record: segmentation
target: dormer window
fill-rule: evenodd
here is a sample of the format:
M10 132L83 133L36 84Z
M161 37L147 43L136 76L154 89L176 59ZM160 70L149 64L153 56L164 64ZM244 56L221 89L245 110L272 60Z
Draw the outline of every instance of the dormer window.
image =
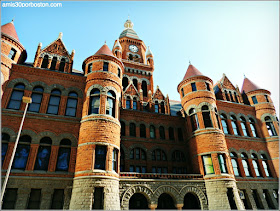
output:
M108 71L108 62L104 62L103 65L103 71Z

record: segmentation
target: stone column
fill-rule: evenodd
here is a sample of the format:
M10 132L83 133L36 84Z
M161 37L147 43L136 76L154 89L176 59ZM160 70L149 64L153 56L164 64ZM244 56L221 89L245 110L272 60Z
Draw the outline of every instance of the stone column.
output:
M149 204L148 206L151 210L155 210L157 208L157 204Z
M68 210L70 205L71 196L72 192L72 186L69 186L65 188L64 191L64 203L63 208L64 210Z
M23 209L23 210L27 208L28 203L29 195L31 191L31 189L29 188L23 187L18 189L18 193L17 200L15 208L16 210Z
M51 188L43 188L41 191L41 200L40 209L41 209L45 210L50 209L52 201L52 199L53 189Z

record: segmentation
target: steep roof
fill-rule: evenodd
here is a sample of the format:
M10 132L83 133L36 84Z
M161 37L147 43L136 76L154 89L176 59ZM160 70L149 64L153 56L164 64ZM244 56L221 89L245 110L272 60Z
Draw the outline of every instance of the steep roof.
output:
M134 38L135 39L139 39L140 41L140 39L137 34L133 29L133 22L132 24L131 20L128 19L125 23L125 25L124 23L125 28L120 35L119 38L126 37Z
M106 43L93 55L107 55L115 57L114 56L112 52L106 44Z
M8 35L9 36L17 40L18 42L19 40L16 30L15 31L15 27L13 21L11 21L11 22L1 26L1 32Z
M241 93L245 92L246 93L254 90L263 89L261 88L257 85L247 78L245 76L243 83L241 91Z
M183 79L184 80L190 77L195 76L203 75L200 71L191 64L188 66L188 68L185 75Z

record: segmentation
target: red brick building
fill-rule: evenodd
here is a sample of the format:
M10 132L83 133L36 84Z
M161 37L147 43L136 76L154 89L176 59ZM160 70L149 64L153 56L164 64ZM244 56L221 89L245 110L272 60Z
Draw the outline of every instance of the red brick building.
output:
M153 54L133 29L133 22L127 20L123 31L115 42L112 50L105 44L94 54L84 60L82 68L83 72L73 69L73 64L75 51L69 52L62 41L62 32L55 41L46 46L39 43L33 63L25 62L27 55L25 48L20 42L13 22L1 26L2 141L2 180L6 172L11 158L19 126L26 104L22 102L22 96L32 97L24 123L3 202L2 209L171 209L278 209L279 147L279 123L269 91L259 87L246 77L241 90L224 75L216 84L190 63L185 74L177 89L181 97L181 102L174 101L162 93L159 87L154 88L153 77L154 67Z

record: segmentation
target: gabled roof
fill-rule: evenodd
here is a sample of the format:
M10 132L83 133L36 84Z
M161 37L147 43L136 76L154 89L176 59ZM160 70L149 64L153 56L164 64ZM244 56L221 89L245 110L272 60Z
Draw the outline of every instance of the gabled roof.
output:
M236 88L224 73L223 76L214 86L214 87L219 83L223 88L227 89L236 90Z
M241 92L242 93L244 92L245 93L256 90L261 89L263 88L261 88L257 85L247 78L245 76L242 87Z
M187 78L195 76L199 76L199 75L203 76L203 74L196 68L191 64L188 66L188 68L184 77L183 80L187 79Z
M15 29L15 27L13 21L13 19L11 22L1 26L1 32L17 40L18 42L19 40L16 30Z
M153 99L158 99L165 100L165 97L162 92L159 88L159 85L158 87L157 85L156 90L153 95Z
M46 49L48 48L54 44L57 43L61 44L66 51L67 56L70 57L70 55L63 41L62 40L62 32L60 32L59 35L59 37L44 48L43 47L42 51L48 50Z
M112 52L106 44L106 43L93 55L107 55L115 57L114 56Z

